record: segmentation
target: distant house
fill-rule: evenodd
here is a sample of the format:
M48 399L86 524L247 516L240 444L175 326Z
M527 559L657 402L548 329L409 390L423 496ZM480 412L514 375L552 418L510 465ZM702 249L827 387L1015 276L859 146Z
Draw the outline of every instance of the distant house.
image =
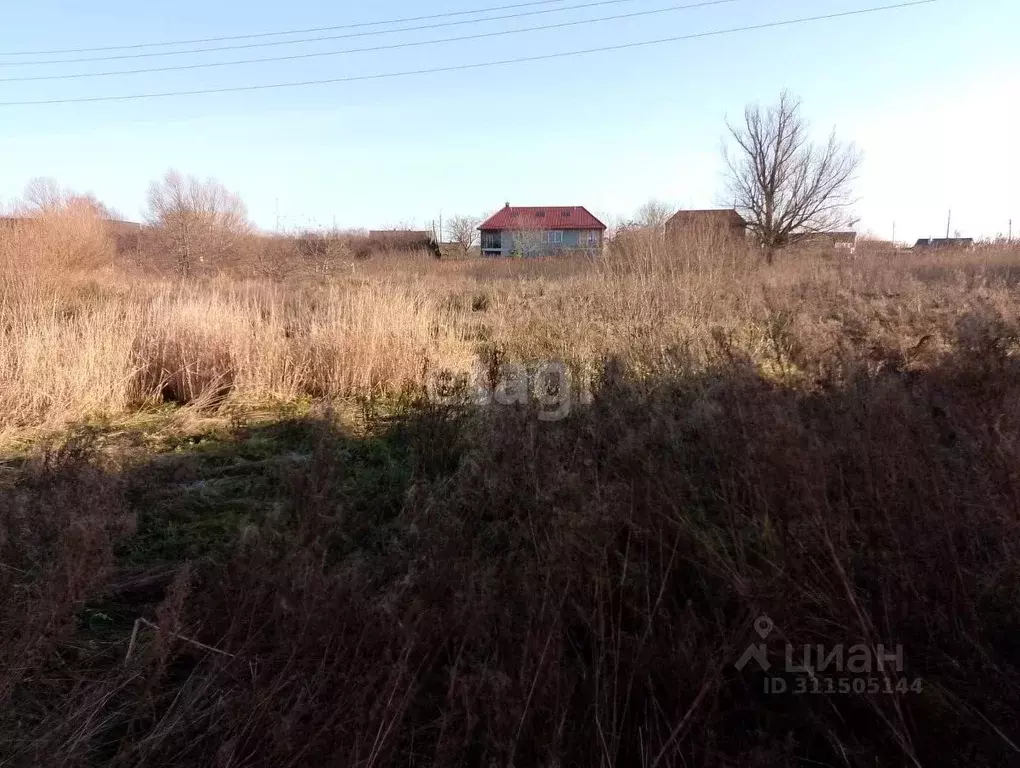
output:
M831 249L852 255L856 254L858 234L853 231L823 231L815 232L797 233L791 236L791 241L794 245L811 246L824 249Z
M518 207L507 205L480 225L482 255L493 257L514 255L533 256L550 255L572 251L598 252L602 248L606 226L583 207Z
M30 222L31 218L24 217L8 216L0 215L0 226L7 228L15 228L20 225Z
M735 209L708 209L706 210L681 210L668 220L665 226L667 240L674 240L710 236L715 239L720 238L741 243L745 241L747 233L747 222Z
M971 249L975 246L973 238L922 238L917 241L914 247L915 251L927 251L953 249Z
M16 216L0 215L0 226L13 227L33 224L38 222L40 218L38 215ZM104 219L110 228L120 232L133 232L143 226L139 223L109 218Z
M395 248L409 248L426 246L432 242L434 238L431 232L422 230L391 229L393 230L370 230L368 237L375 242Z
M121 220L108 220L109 231L115 242L118 253L137 252L140 248L144 226L140 223Z

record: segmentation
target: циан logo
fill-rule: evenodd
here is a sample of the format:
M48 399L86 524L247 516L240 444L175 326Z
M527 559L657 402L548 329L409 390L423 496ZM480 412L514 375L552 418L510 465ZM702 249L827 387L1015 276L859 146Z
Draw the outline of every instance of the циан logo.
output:
M783 649L782 662L776 671L782 674L764 677L764 693L849 693L864 694L921 692L924 687L920 678L911 679L905 676L905 661L902 644L890 649L880 643L873 647L862 643L828 645L822 644L805 644L799 650L787 642ZM763 614L754 623L754 629L761 641L749 645L733 665L742 672L753 660L763 672L770 673L776 666L774 654L771 659L766 641L776 628L771 618Z

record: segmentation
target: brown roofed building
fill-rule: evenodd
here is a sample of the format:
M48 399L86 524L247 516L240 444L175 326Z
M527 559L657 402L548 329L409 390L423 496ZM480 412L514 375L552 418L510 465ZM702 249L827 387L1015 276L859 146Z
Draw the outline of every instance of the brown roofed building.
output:
M394 245L417 244L431 241L433 236L431 232L422 230L423 231L412 230L395 229L391 230L374 230L369 232L369 238L374 240L383 241Z
M734 209L709 209L705 210L681 210L668 220L665 226L667 240L672 241L694 237L705 237L720 238L737 243L745 243L747 231L747 221Z

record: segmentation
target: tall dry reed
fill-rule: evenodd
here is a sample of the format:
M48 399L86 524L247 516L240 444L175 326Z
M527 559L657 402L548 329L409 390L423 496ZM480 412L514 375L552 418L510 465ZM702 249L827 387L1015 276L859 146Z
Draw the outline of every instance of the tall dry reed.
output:
M165 402L199 406L396 393L446 369L465 373L479 357L566 362L589 372L612 355L643 376L682 364L694 370L721 355L741 355L768 375L805 380L833 367L836 350L866 365L887 354L905 354L927 336L929 356L948 345L960 314L1016 316L1011 289L1017 274L1017 252L996 251L988 262L976 254L925 257L876 255L858 259L788 258L766 269L754 253L699 238L668 244L640 233L621 242L599 259L476 260L445 263L423 256L363 261L346 274L296 282L207 278L182 282L151 278L128 280L108 268L54 270L62 229L37 223L0 234L0 381L0 430L8 432L39 426L55 427L97 415L123 414L140 405Z

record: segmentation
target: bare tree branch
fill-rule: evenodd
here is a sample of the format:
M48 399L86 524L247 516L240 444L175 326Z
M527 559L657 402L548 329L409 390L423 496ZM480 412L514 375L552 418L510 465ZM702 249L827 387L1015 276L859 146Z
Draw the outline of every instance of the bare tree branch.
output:
M478 234L477 228L482 219L470 216L454 216L448 220L446 227L447 233L451 241L457 243L466 254L469 251L476 241Z
M548 250L548 235L545 230L523 229L516 229L511 233L512 240L511 253L516 257L529 258L542 255Z
M161 181L152 183L149 188L147 218L164 236L176 256L181 274L186 277L190 275L196 259L201 262L224 255L243 236L250 233L252 229L247 217L247 209L240 197L212 179L202 181L192 176L185 178L179 172L172 170L166 173Z
M637 210L635 217L631 224L636 227L650 231L660 237L664 236L666 223L676 212L676 207L668 203L655 199L650 199Z
M768 108L752 105L745 108L743 125L726 124L735 147L723 149L729 196L764 249L770 264L776 250L783 248L799 233L826 231L846 226L851 220L850 208L854 203L851 188L862 158L853 144L843 144L832 133L824 146L817 146L810 141L807 124L801 116L801 102L788 92L783 92L776 104Z

